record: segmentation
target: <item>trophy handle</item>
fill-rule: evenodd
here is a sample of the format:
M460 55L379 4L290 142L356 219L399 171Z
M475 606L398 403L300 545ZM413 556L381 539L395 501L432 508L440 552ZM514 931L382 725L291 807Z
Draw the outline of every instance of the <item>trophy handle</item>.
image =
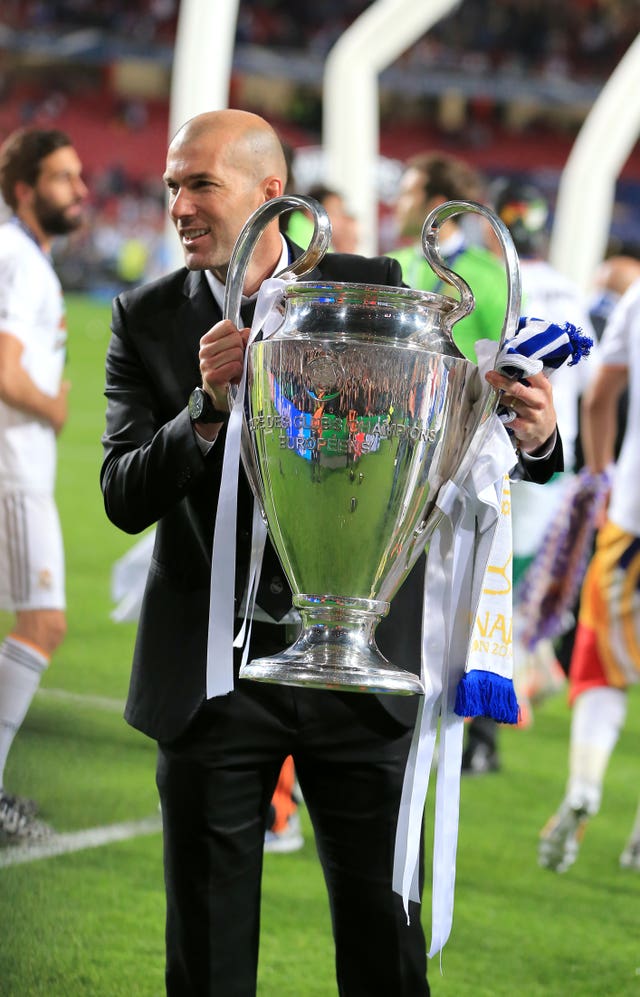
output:
M446 202L436 208L426 217L422 231L422 246L425 257L436 274L444 281L457 289L461 297L459 305L451 314L453 323L467 315L473 309L474 299L470 287L463 278L447 267L438 250L438 231L443 222L452 217L468 212L478 213L489 221L499 241L503 252L507 277L507 305L496 356L506 340L516 333L520 316L521 298L521 281L519 261L516 249L508 229L501 219L485 206L473 201L458 200ZM493 415L498 406L500 394L485 382L480 391L475 416L475 428L471 436L471 443L453 478L454 483L461 484L469 472L483 444L489 425L489 417ZM429 537L443 514L436 506L431 510L417 527L414 533L415 545L413 559L423 550Z
M460 302L451 314L452 324L469 314L474 306L474 298L470 287L462 277L447 267L438 250L438 233L441 226L447 219L469 212L480 214L489 222L499 241L503 253L507 278L507 306L498 347L498 352L506 340L516 333L520 316L521 296L521 281L518 257L511 235L502 220L484 205L473 201L459 200L446 202L434 209L427 217L424 222L421 235L423 252L430 266L439 277L458 291L461 298Z
M308 210L313 216L314 228L310 244L306 251L288 267L274 276L282 278L305 276L321 261L329 247L331 239L331 224L327 212L319 202L310 197L299 195L283 195L266 201L252 214L243 227L236 241L229 265L225 289L223 318L231 319L238 328L241 321L240 310L244 281L251 256L260 236L269 223L285 211L300 208Z
M322 205L313 198L296 195L284 195L265 202L252 214L243 227L236 241L230 260L225 287L223 318L232 320L236 327L241 327L241 315L240 311L244 282L251 256L259 239L267 225L285 211L297 208L308 209L313 216L314 228L310 244L306 251L287 268L275 275L284 279L303 276L310 272L324 256L329 247L331 238L331 225L328 214ZM243 418L241 455L246 474L265 524L267 520L261 499L260 474L251 443L245 419ZM227 392L229 410L233 408L238 392L237 386L229 385Z

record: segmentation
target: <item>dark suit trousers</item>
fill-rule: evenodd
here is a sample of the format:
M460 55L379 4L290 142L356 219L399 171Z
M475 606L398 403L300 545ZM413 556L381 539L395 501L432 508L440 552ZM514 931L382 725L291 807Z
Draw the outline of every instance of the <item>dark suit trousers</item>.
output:
M418 905L412 905L410 927L391 884L396 822L411 729L396 721L373 695L296 688L242 681L231 695L206 702L186 732L175 742L159 745L157 780L162 802L167 900L167 993L172 997L251 997L256 993L263 842L269 805L283 760L292 753L298 778L312 824L328 890L335 945L338 992L343 997L427 997L426 950ZM275 636L285 628L256 626L273 634L271 649L262 634L259 653L283 648L285 642Z

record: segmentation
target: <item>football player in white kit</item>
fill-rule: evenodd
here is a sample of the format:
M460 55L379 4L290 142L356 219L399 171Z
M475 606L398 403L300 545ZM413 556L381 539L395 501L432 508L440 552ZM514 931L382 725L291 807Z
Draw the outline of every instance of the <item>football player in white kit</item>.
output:
M83 222L87 190L81 175L81 162L68 136L57 129L20 129L9 136L0 148L0 192L12 216L0 228L0 608L16 613L13 626L0 646L0 844L40 838L51 832L49 826L35 817L35 804L5 791L4 773L8 752L29 708L43 672L66 631L64 560L61 530L54 498L56 463L56 438L66 422L68 384L63 378L66 350L66 328L62 290L49 256L54 237L72 232Z

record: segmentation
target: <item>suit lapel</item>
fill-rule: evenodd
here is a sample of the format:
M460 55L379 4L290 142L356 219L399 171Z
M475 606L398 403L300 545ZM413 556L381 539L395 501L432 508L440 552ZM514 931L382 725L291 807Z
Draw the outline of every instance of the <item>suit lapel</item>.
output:
M172 317L171 333L174 346L171 352L176 364L176 375L182 370L185 381L193 387L200 383L198 357L200 340L204 333L220 320L221 312L210 290L203 272L187 272L182 291L181 299Z
M198 344L205 331L222 318L221 311L208 285L204 272L200 271L189 271L186 277L183 290L186 300L185 304L189 310L191 330L196 339Z

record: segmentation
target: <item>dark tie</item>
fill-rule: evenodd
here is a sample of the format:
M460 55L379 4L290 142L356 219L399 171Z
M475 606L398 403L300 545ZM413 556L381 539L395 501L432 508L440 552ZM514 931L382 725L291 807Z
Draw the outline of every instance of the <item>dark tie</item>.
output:
M241 321L245 327L251 327L255 310L256 301L254 300L242 304L240 312L241 317Z
M269 540L266 541L261 572L256 598L256 604L275 620L279 622L292 606L290 588L278 558Z

